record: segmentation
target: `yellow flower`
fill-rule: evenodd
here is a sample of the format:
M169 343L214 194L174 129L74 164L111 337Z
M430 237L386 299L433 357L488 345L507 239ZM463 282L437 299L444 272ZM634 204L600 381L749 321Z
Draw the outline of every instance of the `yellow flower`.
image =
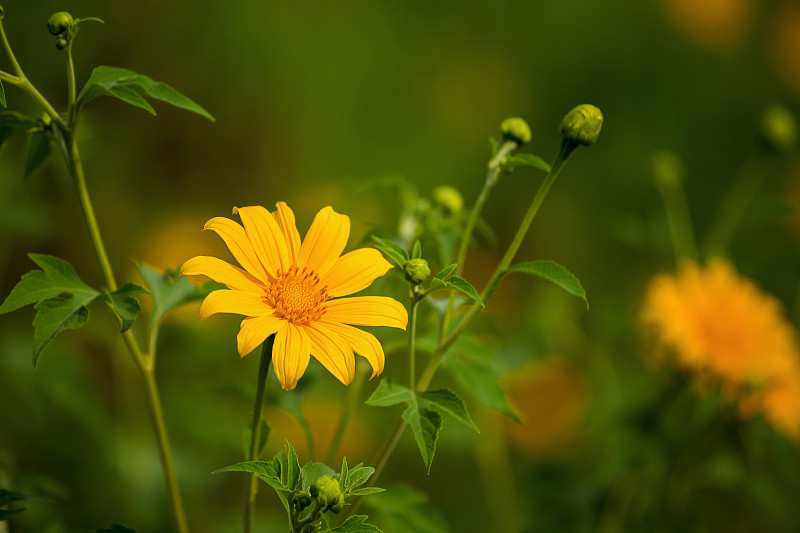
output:
M368 248L355 250L340 257L349 237L350 219L327 206L318 212L302 244L295 222L294 214L285 203L279 202L272 213L260 206L234 208L232 213L240 215L242 225L223 217L212 218L204 226L219 235L243 269L214 257L200 256L188 260L181 268L181 275L205 275L229 287L209 293L200 308L200 320L217 313L245 314L237 337L238 353L243 357L259 345L270 335L275 334L272 361L276 376L285 390L292 390L305 371L312 355L345 386L353 380L355 369L354 352L365 357L372 367L374 376L382 372L385 358L381 345L373 335L351 326L387 326L405 329L408 321L406 308L392 298L377 296L341 298L364 289L392 267L377 250Z
M745 403L746 414L753 414L762 413L772 426L795 441L800 443L800 373L792 372L768 384L752 398L747 399Z
M660 275L651 282L647 291L641 317L645 324L651 326L658 342L674 351L683 366L711 372L730 384L760 383L795 370L799 359L795 331L782 315L780 304L776 299L762 292L750 281L737 275L731 266L720 260L714 260L702 268L692 263L682 265L677 275Z

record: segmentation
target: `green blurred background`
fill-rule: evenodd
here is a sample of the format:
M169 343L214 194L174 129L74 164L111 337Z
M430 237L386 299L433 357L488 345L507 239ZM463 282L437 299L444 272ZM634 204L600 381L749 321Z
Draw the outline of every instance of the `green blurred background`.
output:
M558 125L564 113L579 103L597 104L607 119L597 145L578 151L555 186L519 255L519 260L554 259L581 278L592 306L588 313L580 301L533 280L514 280L498 293L479 327L493 334L486 343L518 408L531 410L522 429L475 405L470 407L483 432L477 438L446 421L431 475L425 471L408 434L380 484L411 483L426 493L452 531L798 531L800 523L793 499L800 489L798 449L761 422L740 423L731 413L685 389L664 408L662 392L671 390L672 370L654 363L639 339L635 318L645 281L656 272L673 267L668 228L651 176L651 158L657 150L672 150L684 161L688 199L699 235L707 229L726 189L753 154L760 113L773 102L800 112L800 5L792 1L704 0L533 2L209 2L4 0L6 33L27 76L59 110L66 100L64 64L45 25L52 11L104 18L106 25L84 25L75 46L79 86L96 65L122 66L173 85L212 112L217 123L156 103L158 118L109 98L93 101L82 116L80 139L85 171L117 277L139 281L130 260L167 268L206 252L227 257L216 237L200 231L207 218L229 214L233 205L290 203L303 233L319 208L329 204L352 219L351 249L369 235L372 223L395 230L400 209L395 189L363 186L402 176L425 198L436 185L457 186L470 206L483 183L489 139L508 115L526 118L534 134L528 150L551 161L559 144ZM107 309L96 308L87 328L59 336L34 370L30 356L32 308L0 317L0 487L51 495L11 521L10 531L90 531L117 521L143 532L170 531L170 518L141 388ZM236 316L216 317L199 325L195 308L177 315L163 330L158 373L180 480L194 531L238 531L243 477L208 472L241 460L241 430L248 422L257 357L238 359L235 348ZM21 275L34 267L26 252L54 254L71 262L85 282L103 285L64 165L55 157L29 180L22 181L24 140L20 135L5 145L0 158L0 297L8 294ZM780 299L796 324L800 258L794 205L800 201L800 163L795 152L769 160L769 176L730 251L741 272ZM530 169L520 169L498 184L483 214L498 236L498 246L485 243L467 268L467 278L480 287L515 230L542 176ZM311 424L330 434L345 389L316 365L298 394ZM344 445L351 463L371 460L392 427L386 412L362 408ZM303 431L285 412L271 412L270 454L287 438L302 449ZM261 523L282 531L280 505L264 486ZM33 112L27 96L6 84L9 108ZM405 363L397 352L385 375L405 376ZM400 334L380 332L387 345L402 342ZM443 374L436 382L454 387Z

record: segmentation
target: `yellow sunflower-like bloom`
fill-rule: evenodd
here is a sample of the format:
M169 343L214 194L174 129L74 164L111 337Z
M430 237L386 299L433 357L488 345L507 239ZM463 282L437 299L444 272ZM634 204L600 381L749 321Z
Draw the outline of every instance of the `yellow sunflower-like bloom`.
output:
M346 385L352 381L355 371L354 352L365 357L372 367L374 376L382 372L385 358L381 345L373 335L351 326L386 326L406 329L408 318L405 307L392 298L377 296L339 298L363 290L392 267L376 249L359 249L340 256L346 245L350 231L350 219L328 207L320 210L302 242L291 209L281 201L273 213L260 206L233 208L242 221L241 225L227 218L214 217L203 227L218 233L243 269L214 257L200 256L188 260L181 268L181 275L204 275L229 287L209 294L200 307L200 320L217 313L245 314L237 337L238 351L243 358L270 335L276 334L271 358L276 375L284 390L292 390L305 371L312 355L332 374Z
M677 275L660 275L651 282L647 291L641 317L646 325L651 326L657 340L662 346L670 348L684 366L713 373L729 384L761 383L797 370L799 358L795 330L783 317L780 304L776 299L760 291L754 283L738 275L730 265L720 260L713 260L702 268L692 263L682 265Z

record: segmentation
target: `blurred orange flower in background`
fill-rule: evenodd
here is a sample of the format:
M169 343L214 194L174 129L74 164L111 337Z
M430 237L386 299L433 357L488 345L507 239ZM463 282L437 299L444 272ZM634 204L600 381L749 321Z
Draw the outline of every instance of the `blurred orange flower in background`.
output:
M699 45L713 49L724 49L734 47L741 42L753 19L754 5L753 0L661 0L662 6L673 22L689 37Z
M351 326L387 326L405 329L408 319L406 308L393 298L377 296L338 298L363 290L392 267L378 250L364 247L341 256L349 237L350 219L328 207L320 209L302 243L295 222L294 213L285 203L279 202L272 213L259 205L233 209L241 217L242 225L223 217L214 217L204 225L221 237L243 269L211 256L200 256L189 259L181 268L181 275L205 275L229 288L209 293L200 308L200 320L217 313L245 314L237 339L239 354L243 357L263 342L269 335L276 334L271 358L276 375L285 391L293 389L305 371L312 355L332 374L346 385L353 380L355 369L354 353L364 356L373 368L373 377L383 371L385 356L376 336Z

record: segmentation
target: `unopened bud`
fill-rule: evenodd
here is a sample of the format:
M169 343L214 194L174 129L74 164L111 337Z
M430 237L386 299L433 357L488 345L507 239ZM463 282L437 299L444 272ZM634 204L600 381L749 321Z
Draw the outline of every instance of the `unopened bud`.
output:
M73 22L73 17L67 12L63 12L52 13L47 22L49 31L52 35L57 36L62 34L70 28Z
M595 106L588 104L582 104L574 108L565 115L561 123L560 130L562 137L568 142L578 145L589 146L595 143L600 133L603 122L603 116L600 110Z
M517 117L505 119L501 124L501 130L503 138L508 141L514 141L520 146L531 141L531 132L529 127L525 120Z
M337 513L341 512L344 507L345 502L344 495L340 493L338 499L336 503L330 506L330 511L334 512L332 513Z
M456 188L449 186L438 186L432 192L432 196L437 208L440 208L446 215L450 215L460 213L463 207L463 198L461 194Z
M782 106L778 105L773 105L764 112L761 119L760 137L767 147L776 151L783 151L788 149L794 144L797 134L797 128L795 118L789 110Z
M310 496L316 500L324 509L328 509L337 504L342 496L341 490L339 482L326 475L320 477L312 483L309 489Z
M306 508L312 503L312 499L310 495L306 492L302 492L294 496L294 506L297 511L301 511Z
M420 258L418 259L411 259L405 262L403 266L403 272L404 270L406 280L414 285L418 285L425 281L430 276L431 272L428 262L425 260Z
M55 45L58 50L64 50L67 46L68 45L68 41L64 38L60 38L56 41Z

